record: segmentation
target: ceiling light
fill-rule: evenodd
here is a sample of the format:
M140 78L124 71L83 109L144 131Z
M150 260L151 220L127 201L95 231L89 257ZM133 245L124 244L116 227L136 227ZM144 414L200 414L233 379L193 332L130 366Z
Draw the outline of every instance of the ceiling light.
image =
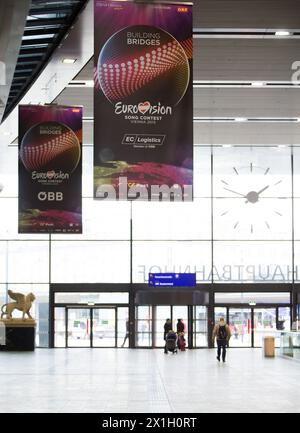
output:
M75 63L77 59L68 58L64 58L62 61L63 63L68 64L73 64Z
M224 148L230 148L233 146L229 144L225 144L221 146Z
M94 87L94 81L92 80L72 80L68 85L67 87Z
M275 36L289 36L293 34L288 31L282 30L278 31L276 31L275 34Z
M234 119L236 120L234 121L239 122L245 122L249 119L241 117L238 117Z
M265 82L259 81L254 81L256 82L252 82L251 85L255 87L261 87L265 85Z
M279 147L277 148L286 148L287 146L283 144L281 144L277 146Z

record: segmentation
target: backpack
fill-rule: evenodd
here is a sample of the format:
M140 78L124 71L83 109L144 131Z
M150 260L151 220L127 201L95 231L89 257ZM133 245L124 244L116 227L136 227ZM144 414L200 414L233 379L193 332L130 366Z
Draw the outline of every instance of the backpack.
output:
M227 333L226 326L220 326L219 324L217 338L220 340L226 340L227 338Z

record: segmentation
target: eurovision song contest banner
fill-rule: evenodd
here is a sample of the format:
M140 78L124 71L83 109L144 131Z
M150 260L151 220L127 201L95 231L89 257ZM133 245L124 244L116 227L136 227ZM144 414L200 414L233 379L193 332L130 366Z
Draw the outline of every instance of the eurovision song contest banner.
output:
M193 94L192 61L193 50L192 39L192 6L188 4L133 2L95 0L95 10L94 103L94 197L103 198L103 185L111 185L117 192L116 198L129 199L120 194L121 186L127 188L144 185L148 191L153 186L165 186L179 188L187 186L192 190L193 170ZM151 198L145 196L146 201Z
M19 110L19 233L82 233L82 227L82 148L82 107L75 107L52 105L41 106L37 105L20 105Z

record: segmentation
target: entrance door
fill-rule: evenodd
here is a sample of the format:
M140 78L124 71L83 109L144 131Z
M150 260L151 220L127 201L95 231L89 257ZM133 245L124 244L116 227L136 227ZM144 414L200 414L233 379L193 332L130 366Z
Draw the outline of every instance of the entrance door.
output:
M91 347L91 316L89 308L67 308L67 347Z
M265 333L268 332L276 331L276 308L254 308L254 324L253 328L254 332L254 347L261 347L263 343L263 337L268 334Z
M116 313L115 308L93 308L92 311L92 347L117 347L116 334Z
M263 343L263 337L267 335L274 335L276 348L280 346L280 333L276 332L284 329L289 331L290 327L290 318L291 311L289 306L278 306L274 305L269 307L260 306L251 308L223 306L214 307L215 319L216 324L222 316L225 319L229 325L232 336L230 340L230 347L262 347Z
M252 347L251 316L251 309L243 308L229 308L229 324L232 336L230 342L230 347Z
M117 347L116 322L116 308L77 308L67 307L67 347Z
M176 333L178 319L182 319L185 326L185 333L186 345L188 345L188 306L153 306L153 317L155 318L154 323L154 347L164 347L165 343L164 338L164 325L167 318L171 319L172 323L172 328Z

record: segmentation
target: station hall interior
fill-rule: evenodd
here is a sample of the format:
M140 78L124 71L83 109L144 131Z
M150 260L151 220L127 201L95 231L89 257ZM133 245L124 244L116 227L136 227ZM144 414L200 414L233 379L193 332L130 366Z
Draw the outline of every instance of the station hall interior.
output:
M34 293L31 314L36 322L33 351L6 351L0 340L0 413L27 412L191 412L299 412L300 338L300 2L296 0L244 0L144 1L136 3L193 5L193 69L192 74L193 112L193 200L189 202L119 201L100 200L94 198L94 82L95 70L94 47L94 0L0 0L0 306L9 303L9 293ZM19 105L82 106L82 233L20 233L18 229L19 189ZM196 285L192 287L150 287L148 278L151 273L196 274ZM165 322L168 317L174 330L180 318L184 323L186 351L165 354ZM224 318L231 332L226 363L217 362L213 331L220 318ZM274 356L266 357L266 337L271 337L274 344ZM23 314L16 310L13 315L21 320ZM22 401L22 389L26 389L26 402ZM182 125L189 121L182 115Z

